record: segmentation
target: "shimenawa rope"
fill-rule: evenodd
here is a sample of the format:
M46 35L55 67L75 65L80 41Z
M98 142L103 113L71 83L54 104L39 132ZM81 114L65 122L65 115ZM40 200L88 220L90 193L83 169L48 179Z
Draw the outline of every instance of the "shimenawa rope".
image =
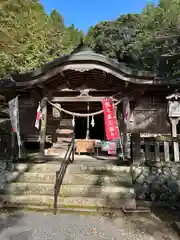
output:
M92 117L103 113L105 111L101 110L97 111L98 112L90 113L79 113L73 112L66 110L63 108L56 105L49 101L47 101L48 103L58 110L70 115L74 116L75 117ZM114 104L116 106L122 102L123 98L119 100Z

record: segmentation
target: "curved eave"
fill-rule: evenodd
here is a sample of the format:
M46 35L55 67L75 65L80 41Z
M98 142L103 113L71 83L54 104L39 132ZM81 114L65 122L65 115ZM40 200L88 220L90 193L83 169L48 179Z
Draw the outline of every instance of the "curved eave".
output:
M108 58L103 55L97 54L93 52L80 52L75 54L71 54L57 59L31 72L23 74L15 75L14 74L13 78L16 82L17 87L26 87L31 86L42 83L46 83L50 79L68 69L80 71L87 71L93 69L98 69L111 74L120 79L129 82L136 84L154 84L154 76L153 72L139 71L129 68L126 64L120 63L113 59Z

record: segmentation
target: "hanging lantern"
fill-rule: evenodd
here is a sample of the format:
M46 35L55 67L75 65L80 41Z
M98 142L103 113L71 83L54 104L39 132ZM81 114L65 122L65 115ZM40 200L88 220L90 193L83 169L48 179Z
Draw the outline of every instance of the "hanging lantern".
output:
M53 113L53 117L56 118L60 118L61 117L61 113L60 110L56 109L61 107L61 105L57 103L54 105L58 107L57 108L55 107L52 108Z
M94 116L92 116L91 125L93 128L95 125Z

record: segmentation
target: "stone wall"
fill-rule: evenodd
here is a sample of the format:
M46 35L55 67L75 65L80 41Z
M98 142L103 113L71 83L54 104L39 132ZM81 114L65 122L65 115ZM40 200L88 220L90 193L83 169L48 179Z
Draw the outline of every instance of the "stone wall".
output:
M169 164L169 166L154 167L140 166L133 166L132 169L132 173L133 181L135 188L136 196L137 200L152 201L161 201L168 202L171 204L180 204L180 164Z

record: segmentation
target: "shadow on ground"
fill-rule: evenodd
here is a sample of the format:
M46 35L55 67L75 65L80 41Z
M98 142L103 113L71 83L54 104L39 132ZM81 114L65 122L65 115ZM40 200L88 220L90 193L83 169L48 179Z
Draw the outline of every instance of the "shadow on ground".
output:
M21 230L22 224L22 222L21 221L24 216L24 214L22 212L18 211L18 208L16 208L9 210L8 208L8 210L4 208L0 213L0 240L2 236L3 232L10 228L16 227L18 226ZM18 240L22 239L20 238L14 238L15 235L13 233L13 236L8 239L14 240L16 239ZM23 239L28 239L26 233L26 238L22 238Z
M174 221L180 221L180 210L178 214L176 210L169 207L161 207L155 208L154 205L149 212L143 213L124 213L118 207L123 197L123 194L116 195L116 198L111 195L107 194L108 195L104 197L106 209L104 209L103 216L105 216L111 220L115 220L118 224L122 222L123 225L130 229L134 232L138 232L149 237L154 237L151 239L160 239L164 240L179 239L175 228L174 227ZM88 190L85 194L85 196L90 197L100 197L103 191L103 187L107 184L105 181L106 177L114 177L118 176L117 174L107 170L99 171L95 170L90 174L94 174L98 176L95 182L90 186ZM132 185L124 178L120 179L122 180L117 180L113 182L113 186L118 186L128 188L133 186L133 182ZM93 187L98 187L97 191L93 192ZM128 197L127 200L128 202Z
M127 225L130 225L132 229L141 233L141 234L150 237L146 239L151 239L153 236L152 240L153 239L174 240L179 239L178 235L170 221L167 221L168 215L165 214L167 213L163 213L164 211L162 208L161 213L166 215L165 216L165 218L162 218L159 213L160 212L155 211L155 209L151 209L153 210L149 213L138 213L128 214L124 215L125 219L126 217Z

